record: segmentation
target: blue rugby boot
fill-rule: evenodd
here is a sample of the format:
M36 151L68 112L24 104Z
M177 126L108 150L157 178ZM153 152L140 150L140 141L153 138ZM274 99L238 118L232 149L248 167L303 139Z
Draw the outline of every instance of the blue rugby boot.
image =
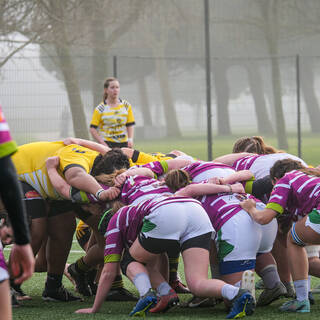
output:
M144 296L140 298L134 308L130 313L129 316L138 316L145 317L146 312L157 304L157 298L154 292L150 289Z

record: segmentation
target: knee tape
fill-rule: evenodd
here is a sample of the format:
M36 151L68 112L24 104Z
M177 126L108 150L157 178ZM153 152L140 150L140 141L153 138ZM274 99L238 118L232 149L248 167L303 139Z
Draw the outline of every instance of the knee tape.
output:
M296 223L294 223L291 229L291 236L293 240L294 243L299 246L302 246L303 247L307 245L300 239L295 230L295 227Z

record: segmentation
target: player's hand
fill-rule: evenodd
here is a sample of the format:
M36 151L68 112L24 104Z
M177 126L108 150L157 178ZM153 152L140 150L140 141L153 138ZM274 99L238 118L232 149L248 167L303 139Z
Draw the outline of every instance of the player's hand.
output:
M90 314L95 313L93 310L93 308L88 308L84 309L80 309L76 311L75 312L75 313L80 314Z
M233 193L245 193L245 191L243 185L240 183L234 183L236 184L232 184L231 187Z
M100 194L99 200L104 201L112 200L116 199L119 195L120 193L120 189L116 187L112 187L104 191Z
M251 212L249 211L255 208L256 208L256 202L252 199L248 199L246 200L245 200L241 202L240 201L240 205L242 208L243 209L249 213Z
M66 145L75 144L80 145L80 140L77 138L71 137L69 137L63 140L64 145Z
M221 181L222 178L214 177L213 177L209 179L208 182L214 184L218 185L222 184Z
M30 244L20 245L14 244L12 248L9 261L11 272L16 284L20 284L32 276L34 269L35 262L33 253Z
M60 158L57 156L53 156L55 157L50 157L46 159L46 165L47 169L56 168L59 166Z
M115 187L119 187L118 188L122 187L122 185L123 185L125 181L127 176L126 173L127 172L124 172L114 178Z

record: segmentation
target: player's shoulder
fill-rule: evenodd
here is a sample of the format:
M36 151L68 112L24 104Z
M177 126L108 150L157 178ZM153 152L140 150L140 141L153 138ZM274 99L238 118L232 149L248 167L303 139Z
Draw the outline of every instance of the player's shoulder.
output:
M105 109L105 105L102 101L95 109L96 110L100 113L103 113Z
M123 99L119 99L121 104L127 109L128 109L132 106L131 105L127 100Z

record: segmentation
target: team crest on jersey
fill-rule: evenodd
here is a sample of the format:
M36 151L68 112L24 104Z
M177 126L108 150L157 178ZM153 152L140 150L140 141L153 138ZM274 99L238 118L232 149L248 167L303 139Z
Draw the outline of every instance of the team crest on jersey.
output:
M236 198L240 201L243 201L247 199L247 196L243 194L234 194Z
M25 193L25 198L30 199L41 198L41 195L35 190L31 190L33 191L29 191Z

